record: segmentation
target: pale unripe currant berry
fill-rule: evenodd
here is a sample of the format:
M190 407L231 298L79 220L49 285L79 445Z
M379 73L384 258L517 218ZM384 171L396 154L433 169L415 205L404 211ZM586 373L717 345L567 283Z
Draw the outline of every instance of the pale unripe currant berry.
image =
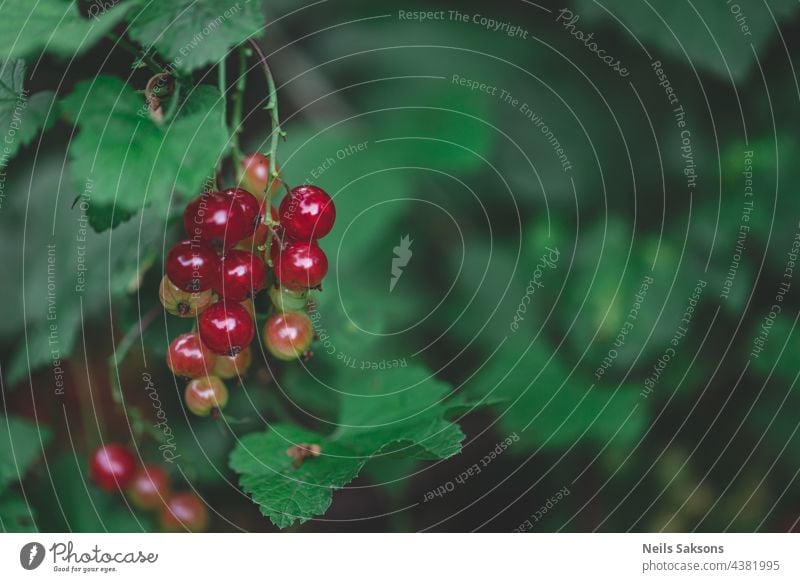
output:
M180 492L173 495L161 511L161 524L163 529L169 532L201 532L207 529L209 522L209 514L206 505L196 494L189 492Z
M242 186L260 200L263 200L266 196L266 191L269 180L269 165L270 161L269 157L257 152L245 156L241 163L242 177ZM273 196L279 192L282 186L280 178L274 179L270 188L270 195ZM276 164L276 170L280 175L280 166Z
M216 360L216 355L204 345L198 333L191 332L179 336L172 341L167 351L167 364L174 375L190 378L198 378L212 373Z
M213 373L220 378L225 379L239 378L246 373L252 362L252 349L248 347L234 356L217 356L215 368Z
M280 314L275 314L268 319L264 328L264 342L270 353L279 360L288 361L296 359L306 353L313 340L314 332L311 320L305 312L299 311L290 311Z
M300 311L304 309L308 302L309 294L307 290L296 291L292 291L282 287L272 286L269 290L269 295L272 303L279 312L294 311Z
M197 378L189 382L185 390L184 396L185 404L193 414L203 417L211 415L214 416L227 405L229 395L226 387L220 378L213 376L206 376L201 378Z
M168 473L160 466L153 464L147 464L137 471L128 487L128 494L133 504L140 509L147 510L155 509L166 503L170 496L170 491L171 485Z
M214 300L214 295L211 289L199 292L194 292L184 291L171 282L168 276L165 275L162 279L159 289L159 298L166 311L171 314L180 317L186 318L195 317L209 306Z

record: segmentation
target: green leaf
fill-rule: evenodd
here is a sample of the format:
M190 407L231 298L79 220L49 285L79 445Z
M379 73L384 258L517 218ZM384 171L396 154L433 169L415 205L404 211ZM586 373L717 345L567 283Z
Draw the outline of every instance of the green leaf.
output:
M625 385L615 389L594 385L586 378L570 368L565 357L555 357L550 347L541 338L530 344L517 336L509 339L467 386L470 394L507 398L508 404L498 412L501 424L507 433L516 432L530 449L540 447L555 449L568 447L583 439L593 440L603 446L612 438L617 445L637 442L647 424L647 413L641 406L632 414L637 405L643 401L636 387Z
M751 43L758 53L776 38L776 26L766 6L754 3L705 2L687 3L670 0L653 0L649 3L624 0L608 0L600 4L590 0L580 0L575 12L588 20L605 19L617 26L624 26L644 44L653 46L679 61L684 62L688 59L693 63L724 78L728 78L728 68L735 82L745 79L756 63L756 56L751 48ZM772 0L768 7L777 19L787 19L797 12L798 4L793 0ZM740 8L739 16L732 11L734 5ZM609 13L622 22L617 23ZM747 29L740 27L743 22ZM632 46L636 42L630 38ZM581 29L582 22L576 28Z
M13 492L0 493L0 532L7 533L23 533L36 532L37 530L35 523L35 513L32 507L27 504L22 496Z
M228 0L174 0L170 2L149 2L139 10L131 13L129 35L147 49L154 47L175 69L188 73L202 66L218 62L232 46L239 45L249 38L260 33L265 25L265 20L260 8L260 2L232 3Z
M338 429L332 437L365 455L373 455L390 450L394 453L419 458L445 458L460 452L460 443L464 436L459 427L443 419L447 409L446 399L450 392L450 386L438 380L426 369L418 366L411 366L407 368L397 368L367 375L359 372L352 373L349 380L345 375L343 385L347 387L347 392L343 397Z
M114 27L123 17L129 8L124 3L100 14L95 18L83 18L79 12L77 2L61 0L38 0L34 2L17 1L4 3L0 23L0 53L7 58L23 56L41 51L51 52L63 57L71 57L90 48Z
M322 436L309 431L289 425L276 425L268 432L248 435L241 439L231 455L230 464L232 469L241 474L240 485L259 504L261 512L280 528L288 527L296 521L303 522L326 511L332 501L332 489L342 487L356 477L365 461L354 456L351 451L335 443L328 443L323 446L323 455L314 459L308 459L295 469L292 460L286 453L287 448L299 443L318 444L323 442Z
M464 436L459 427L444 419L450 409L446 399L450 392L449 386L434 379L426 368L413 366L369 373L353 372L348 382L342 384L348 388L342 399L339 428L328 436L290 425L276 425L266 432L248 435L240 440L230 457L230 467L240 475L240 485L260 507L261 512L280 528L288 527L297 521L301 523L325 512L331 503L333 490L343 487L357 476L365 464L374 457L391 455L406 458L445 458L459 453ZM299 444L319 444L322 450L319 457L305 459L296 469L286 449Z
M0 62L0 130L3 136L3 152L6 160L14 157L20 148L28 144L43 130L49 129L54 123L56 116L50 113L54 95L51 91L40 92L30 96L24 87L25 64L22 59L12 61Z
M188 195L198 192L206 179L213 174L218 158L226 152L228 137L223 125L223 102L217 90L206 86L197 86L174 120L159 126L148 117L142 98L120 79L102 75L96 79L80 83L63 104L65 114L81 128L70 146L71 171L79 192L91 184L93 203L105 207L114 206L121 218L148 205L163 213L169 208L173 188ZM112 225L110 220L96 220L98 226Z
M17 417L8 417L4 415L0 417L0 492L9 485L22 480L23 476L38 458L51 436L50 430L46 427L35 425L28 421Z
M108 316L109 300L127 296L139 270L151 262L157 246L152 244L163 237L163 222L153 210L148 210L141 220L130 221L105 234L95 234L88 223L88 210L94 205L93 191L74 205L76 192L63 174L63 152L54 151L33 161L18 159L6 185L7 191L17 193L7 199L0 220L0 257L9 275L22 284L0 286L0 316L4 322L0 338L14 346L14 353L4 367L8 387L41 366L53 366L53 374L37 381L36 390L56 393L64 378L63 360L72 352L84 322L95 316Z

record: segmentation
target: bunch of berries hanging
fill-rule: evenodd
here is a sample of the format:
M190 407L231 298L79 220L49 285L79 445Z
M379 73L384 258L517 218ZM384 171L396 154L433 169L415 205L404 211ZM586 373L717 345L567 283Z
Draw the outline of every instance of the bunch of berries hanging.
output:
M301 185L289 191L277 210L271 204L267 215L268 202L281 185L280 180L269 181L269 158L257 153L246 157L242 164L244 187L204 193L189 203L184 211L184 227L188 238L175 244L167 255L160 291L161 302L169 313L180 317L197 319L196 330L174 338L167 351L167 363L174 375L189 378L184 397L188 410L199 416L215 415L227 404L228 392L223 380L242 376L252 361L250 346L256 331L254 297L267 288L271 303L263 332L265 346L276 359L287 361L306 355L314 337L312 323L306 311L309 289L320 289L328 268L327 257L316 242L330 232L335 220L335 204L325 191L315 186Z

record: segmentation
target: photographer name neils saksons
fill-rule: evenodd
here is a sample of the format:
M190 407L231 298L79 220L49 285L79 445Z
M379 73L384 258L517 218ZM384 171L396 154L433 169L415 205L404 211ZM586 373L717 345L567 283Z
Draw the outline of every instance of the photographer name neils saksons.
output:
M673 544L662 543L656 544L642 544L642 553L658 553L662 554L667 553L717 553L721 554L724 553L724 546L720 545L707 545L685 544Z
M58 542L53 544L49 549L56 571L65 570L58 564L96 564L100 565L111 564L140 564L155 563L160 555L156 553L145 553L140 550L135 552L106 552L96 545L89 551L75 552L73 542L66 543Z

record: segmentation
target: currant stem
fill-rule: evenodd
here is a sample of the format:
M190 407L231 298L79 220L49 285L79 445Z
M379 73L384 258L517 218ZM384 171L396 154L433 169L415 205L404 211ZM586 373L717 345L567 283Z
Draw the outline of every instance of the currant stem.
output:
M236 90L233 101L232 128L232 153L234 164L236 171L236 179L237 183L241 182L243 175L243 171L241 167L241 162L244 156L241 150L239 137L241 132L242 127L241 118L242 120L243 101L246 84L247 62L247 55L244 48L239 50L239 73L236 84Z
M222 111L221 122L223 130L227 133L227 113L226 98L227 88L226 69L225 58L223 57L217 65L218 79L218 86L222 102Z
M139 50L131 43L124 38L113 33L109 33L105 36L110 40L112 40L135 57L140 62L144 63L151 68L154 73L161 73L165 71L148 53L141 54Z
M248 39L248 43L255 53L264 72L268 86L269 98L266 108L270 113L271 124L272 128L271 139L269 154L269 177L267 183L265 201L266 213L269 213L271 208L271 193L273 182L278 177L277 168L277 154L279 139L284 134L280 125L276 84L269 65L266 56L257 42L252 39ZM266 244L267 253L271 245L273 233L273 229L270 228L267 235Z
M124 400L118 366L122 363L135 342L149 327L156 319L161 310L160 304L155 306L141 318L139 325L131 328L114 348L113 353L108 357L109 378L111 382L112 397L116 405L122 409L132 427L142 427L141 414L135 409L128 410L124 405Z

